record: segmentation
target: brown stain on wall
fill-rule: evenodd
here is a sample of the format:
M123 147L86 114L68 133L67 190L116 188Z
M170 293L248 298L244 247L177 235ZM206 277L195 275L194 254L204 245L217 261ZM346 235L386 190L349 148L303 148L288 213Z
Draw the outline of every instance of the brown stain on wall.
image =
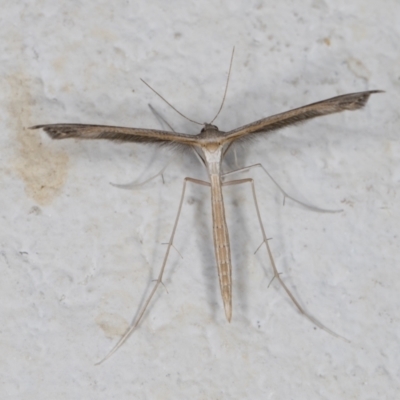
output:
M11 133L17 141L13 167L25 184L25 191L27 195L40 205L45 205L51 203L55 197L59 195L67 178L68 156L64 153L55 149L49 145L42 143L43 134L38 130L33 130L27 129L34 123L41 123L31 114L31 109L35 102L35 93L41 93L39 88L29 76L24 75L24 73L15 73L7 77L10 95L8 108L9 110L9 126Z

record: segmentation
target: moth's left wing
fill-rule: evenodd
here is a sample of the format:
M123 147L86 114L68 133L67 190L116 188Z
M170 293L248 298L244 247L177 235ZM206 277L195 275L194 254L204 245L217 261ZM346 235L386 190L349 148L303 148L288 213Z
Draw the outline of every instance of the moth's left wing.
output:
M35 125L29 129L37 129L41 128L45 131L54 139L78 138L81 139L105 139L117 141L137 142L146 143L172 144L174 143L190 145L194 144L195 140L193 135L165 131L148 129L120 127L101 125L71 124L51 124L47 125Z
M367 102L370 95L376 93L383 92L379 90L367 91L343 95L335 97L298 108L262 119L228 132L224 133L224 137L231 140L242 139L246 139L247 136L251 137L253 134L264 133L277 130L291 125L300 123L315 117L322 116L347 110L356 110L362 108Z

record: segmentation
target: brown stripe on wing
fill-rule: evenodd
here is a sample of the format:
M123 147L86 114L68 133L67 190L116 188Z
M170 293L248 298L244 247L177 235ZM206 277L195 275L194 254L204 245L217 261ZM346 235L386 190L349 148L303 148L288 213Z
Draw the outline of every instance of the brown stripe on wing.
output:
M83 139L105 139L119 141L150 143L177 143L190 145L196 143L193 135L184 134L158 130L135 128L96 125L78 124L50 124L48 125L35 125L29 129L42 129L54 139L78 138Z
M314 103L298 108L282 113L271 116L254 122L225 133L225 138L234 140L242 138L245 139L247 135L258 133L264 133L280 129L295 124L303 122L309 119L334 113L340 112L346 110L356 110L361 108L367 103L368 99L371 94L383 92L378 90L367 91L343 95L335 97L322 101Z

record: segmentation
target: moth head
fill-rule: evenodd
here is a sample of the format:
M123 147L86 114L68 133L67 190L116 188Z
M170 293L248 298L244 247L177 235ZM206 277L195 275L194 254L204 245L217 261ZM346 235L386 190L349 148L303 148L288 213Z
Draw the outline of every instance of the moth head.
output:
M206 123L205 122L203 129L202 127L201 133L205 132L206 131L219 131L218 127L214 125Z

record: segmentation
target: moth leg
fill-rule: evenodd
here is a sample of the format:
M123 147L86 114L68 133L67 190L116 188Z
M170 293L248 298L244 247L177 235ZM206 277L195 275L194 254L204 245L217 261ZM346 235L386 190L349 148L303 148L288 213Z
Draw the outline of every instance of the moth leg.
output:
M142 182L139 182L135 181L125 184L117 184L110 182L111 185L118 188L123 189L128 189L133 190L139 188L143 186L152 180L161 175L163 182L164 182L163 174L169 165L172 159L172 157L167 163L158 173L147 179Z
M172 156L168 161L167 163L158 173L142 182L138 182L134 181L126 184L121 184L109 183L113 186L123 189L135 189L139 188L143 186L158 176L162 177L163 184L164 182L164 178L163 174L164 172L167 168L172 160ZM166 125L170 128L172 132L176 132L173 128L159 112L150 104L148 104L148 105L150 109L156 117L161 123Z
M285 204L285 199L287 198L311 210L326 213L335 213L342 212L344 209L331 210L333 209L324 209L301 201L288 194L278 183L266 169L262 164L258 163L253 165L248 166L235 170L223 174L223 177L225 177L235 173L245 172L246 171L257 167L262 169L268 176L277 187L284 197L283 204Z
M349 343L349 340L338 334L333 331L325 326L311 315L307 313L294 296L286 285L281 278L275 263L269 244L265 231L261 217L257 200L254 181L252 178L248 178L244 179L236 180L225 182L224 181L223 186L233 185L247 183L251 184L253 198L257 216L259 223L263 239L263 243L265 244L268 254L269 259L273 270L274 275L274 279L277 279L289 297L295 305L301 314L302 314L310 321L321 329L324 330L334 336L343 339Z
M177 214L169 241L167 245L167 249L164 258L159 274L156 280L153 288L150 294L144 304L139 311L138 315L136 319L130 326L125 333L111 350L102 360L94 365L98 365L102 363L112 356L126 341L133 332L138 326L141 321L148 306L159 286L162 281L162 279L168 258L173 242L177 227L182 207L186 189L187 182L190 182L206 186L210 186L210 183L196 179L185 177Z
M164 128L163 124L167 125L169 129L173 132L176 132L172 126L168 122L151 104L148 104L148 105L150 109L161 124L162 129L164 129Z

